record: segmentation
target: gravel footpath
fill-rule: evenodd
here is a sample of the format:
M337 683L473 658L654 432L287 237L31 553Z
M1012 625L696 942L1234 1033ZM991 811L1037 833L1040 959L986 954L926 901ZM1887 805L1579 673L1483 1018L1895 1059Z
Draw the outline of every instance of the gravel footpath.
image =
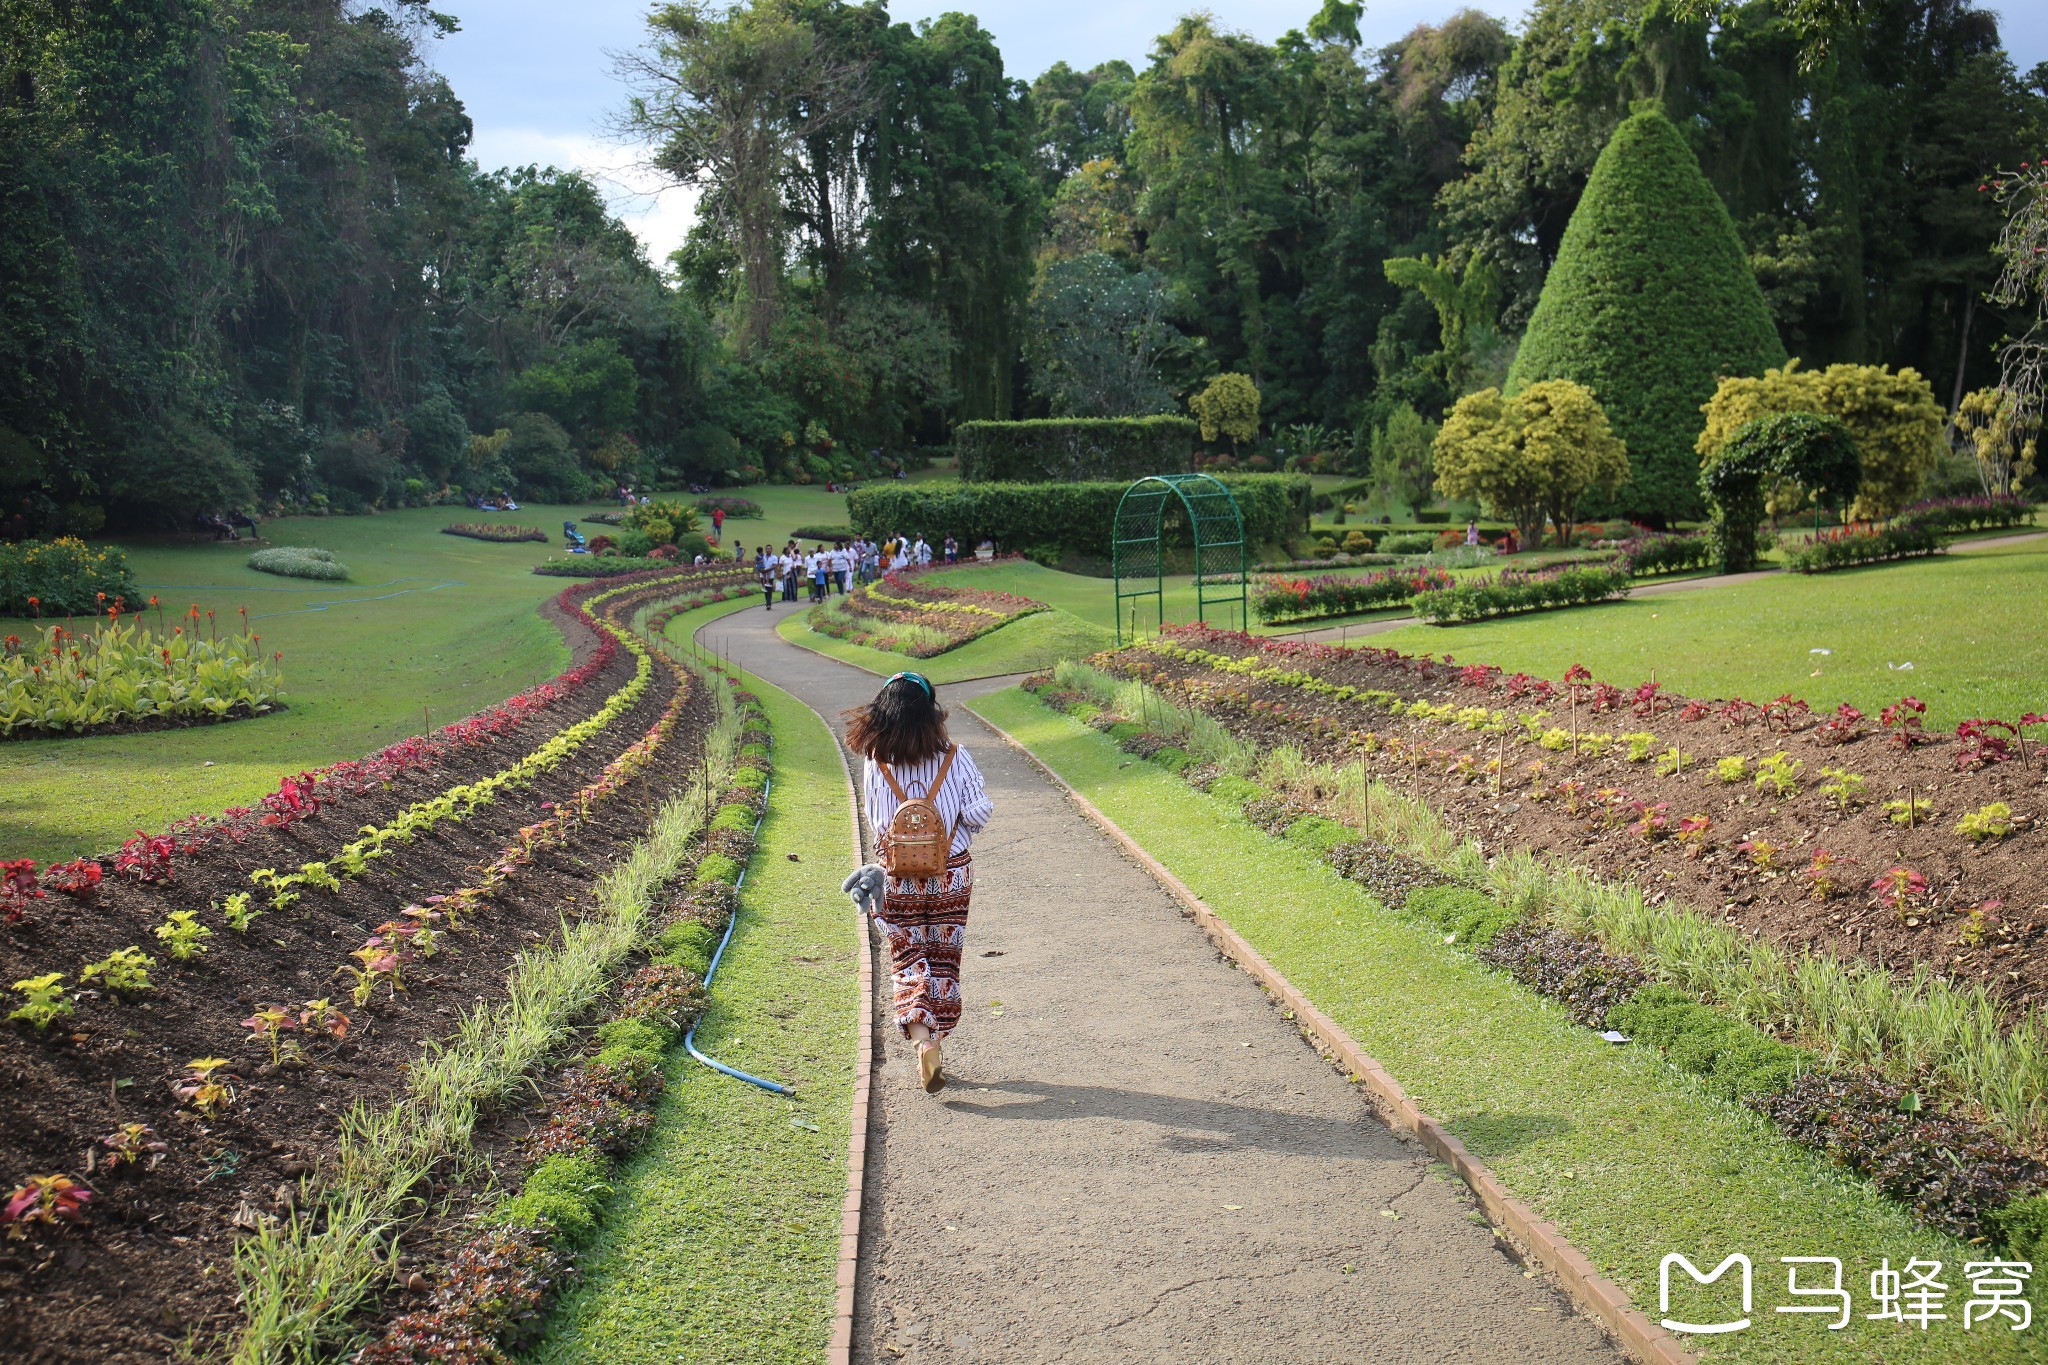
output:
M1503 1253L1457 1182L1379 1122L1357 1091L1314 1052L1250 979L1226 962L1159 887L959 703L1008 679L943 688L953 727L987 776L997 815L975 846L977 882L962 978L967 1010L946 1051L951 1084L936 1098L920 1092L908 1049L882 1021L870 1135L853 1360L928 1365L968 1361L1611 1362L1622 1357L1545 1278L1529 1276ZM872 696L875 677L783 642L771 632L781 613L745 611L706 626L698 638L809 703L837 726L839 710ZM820 832L820 856L838 856L838 835Z

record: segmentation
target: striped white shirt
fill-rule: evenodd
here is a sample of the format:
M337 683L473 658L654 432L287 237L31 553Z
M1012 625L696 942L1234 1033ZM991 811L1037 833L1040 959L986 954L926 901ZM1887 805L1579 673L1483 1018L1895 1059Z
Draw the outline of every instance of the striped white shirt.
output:
M955 855L965 852L993 813L993 804L985 790L983 778L964 746L959 747L944 785L933 800L952 835L950 852ZM866 759L863 786L867 817L876 839L887 830L899 805L874 758ZM944 754L935 754L918 763L890 767L908 799L924 797L944 758Z

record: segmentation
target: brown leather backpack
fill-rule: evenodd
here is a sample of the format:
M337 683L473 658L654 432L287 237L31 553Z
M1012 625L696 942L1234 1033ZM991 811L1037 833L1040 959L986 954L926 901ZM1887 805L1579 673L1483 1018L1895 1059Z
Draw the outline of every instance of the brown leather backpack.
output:
M944 784L959 746L949 748L924 797L908 798L888 764L876 762L891 791L899 803L881 845L880 861L891 876L900 879L927 879L942 875L950 858L951 834L935 803L936 795Z

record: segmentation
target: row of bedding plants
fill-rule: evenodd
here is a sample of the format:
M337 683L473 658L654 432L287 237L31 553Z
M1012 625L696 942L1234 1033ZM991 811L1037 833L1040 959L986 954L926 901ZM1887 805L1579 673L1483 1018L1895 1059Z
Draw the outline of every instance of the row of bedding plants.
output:
M575 1251L599 1227L612 1192L611 1173L645 1141L662 1087L663 1060L695 1023L706 1004L704 977L715 949L739 905L738 887L752 853L772 774L771 737L757 698L736 691L739 750L714 759L725 784L683 863L649 917L636 965L593 1013L599 1020L556 1073L526 1135L506 1158L499 1192L443 1231L423 1303L397 1314L353 1359L360 1365L421 1365L453 1358L488 1359L531 1343L544 1327L554 1291L574 1275Z
M1951 991L1976 1003L1842 1043L1857 1057L1923 1077L1980 1108L2018 1140L2048 1124L2048 1022L2048 918L2038 896L2048 864L2040 817L2043 714L1968 720L1943 736L1923 726L1924 704L1907 697L1873 718L1847 706L1821 712L1788 695L1768 702L1680 697L1652 682L1624 689L1574 668L1559 682L1388 650L1277 641L1188 627L1108 657L1108 664L1260 742L1298 744L1315 756L1358 766L1444 810L1488 841L1550 851L1616 880L1637 879L1655 899L1709 905L1769 955L1786 943L1846 962L1885 965L1905 1002ZM2001 1039L1995 1061L1971 1041L1973 1028ZM1820 1028L1841 1003L1816 997L1811 1016Z
M935 565L925 569L898 569L875 582L861 585L843 597L830 598L810 615L809 624L814 631L859 645L926 659L945 653L1023 617L1050 609L1047 604L1015 594L963 586L961 580L972 575L956 566ZM944 582L928 576L936 570L948 573Z
M1455 825L1457 806L1428 804L1401 779L1406 761L1341 743L1332 750L1267 724L1271 705L1217 708L1149 668L1110 674L1086 665L1067 664L1025 683L1026 689L1239 810L1253 825L1315 854L1397 912L1427 920L1451 942L1561 1005L1577 1023L1651 1047L1713 1094L1742 1103L1773 1121L1784 1135L1833 1159L1939 1231L2025 1259L2048 1237L2048 1168L2040 1160L2040 1073L2008 1078L2031 1092L2024 1104L1996 1112L1954 1079L1905 1062L1903 1040L1885 1036L1930 1013L1958 1021L1979 1064L2001 1068L2042 1037L2037 1019L2005 1033L1990 999L1919 976L1900 984L1878 967L1758 944L1736 929L1656 892L1552 859L1487 853ZM1486 849L1516 846L1490 820L1481 824ZM1304 712L1301 735L1328 735ZM1846 1034L1884 1040L1858 1050Z
M1503 570L1494 574L1470 576L1418 591L1410 600L1411 609L1426 623L1449 625L1486 620L1505 615L1592 604L1627 597L1633 578L1626 566L1570 565L1544 570Z
M443 534L498 543L548 543L548 534L540 528L513 524L490 524L456 523L443 528Z
M1449 572L1440 568L1399 568L1357 575L1324 575L1297 578L1277 576L1253 584L1250 603L1257 618L1263 623L1284 623L1405 605L1418 594L1450 587L1453 580Z
M623 623L692 587L675 573L632 584L572 589L557 605L568 629L603 641L572 674L472 721L285 784L263 810L187 822L164 836L140 836L123 855L6 879L24 914L0 942L0 976L17 980L12 1027L0 1040L35 1107L0 1113L0 1159L19 1200L0 1254L0 1292L33 1307L0 1330L45 1349L164 1355L182 1338L234 1331L226 1264L239 1243L293 1245L312 1174L327 1180L388 1097L423 1080L420 1046L482 1041L473 1020L446 1034L460 1012L489 1016L525 1039L532 1002L503 993L564 932L583 943L595 872L645 839L647 802L620 797L684 790L699 769L712 699L659 655L642 692L621 703L648 654ZM422 804L409 794L430 783L445 796L504 771L503 742L575 730L603 713L607 723L531 785L386 845L387 855L350 876L330 851L283 906L248 881L255 860L286 868L313 853L340 810L380 831ZM300 1332L308 1280L322 1262L285 1257L242 1286L244 1301L276 1307L257 1335ZM376 1132L416 1156L446 1131L431 1124ZM90 1193L68 1219L38 1192L58 1178ZM536 966L532 990L553 993L559 978ZM352 1224L331 1210L317 1226L338 1234Z

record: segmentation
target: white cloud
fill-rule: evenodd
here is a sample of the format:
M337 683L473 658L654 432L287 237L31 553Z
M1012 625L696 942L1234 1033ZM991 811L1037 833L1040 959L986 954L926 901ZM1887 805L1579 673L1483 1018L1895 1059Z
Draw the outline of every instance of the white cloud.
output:
M668 255L681 245L695 218L699 192L695 187L677 186L642 164L644 149L589 135L552 133L537 128L479 126L469 152L486 169L522 167L531 164L580 171L597 185L613 211L641 241L655 265L665 268Z

